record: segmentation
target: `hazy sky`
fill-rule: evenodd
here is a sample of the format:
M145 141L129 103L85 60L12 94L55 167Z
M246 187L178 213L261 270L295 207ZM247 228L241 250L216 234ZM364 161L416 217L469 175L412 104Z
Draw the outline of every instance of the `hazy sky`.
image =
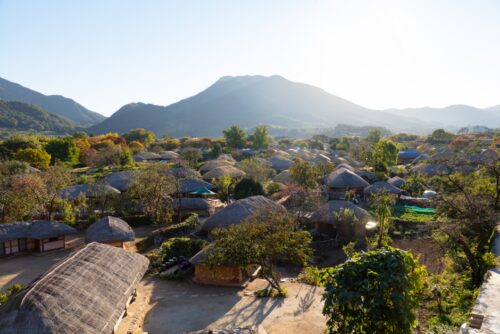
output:
M500 104L500 0L472 0L357 1L283 0L219 1L85 0L80 1L0 0L0 76L46 94L59 94L72 98L92 110L109 115L126 103L139 101L165 105L196 94L224 75L262 74L267 75L279 74L289 79L318 86L333 94L370 108L441 106L461 103L484 107Z

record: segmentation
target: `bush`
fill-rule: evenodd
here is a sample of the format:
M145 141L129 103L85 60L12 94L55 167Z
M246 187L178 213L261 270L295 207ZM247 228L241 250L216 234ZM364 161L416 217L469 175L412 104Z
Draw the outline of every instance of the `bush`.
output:
M257 298L265 298L269 297L276 298L286 298L287 296L287 289L286 287L282 287L280 292L279 290L270 288L266 288L255 291L254 294Z
M195 230L195 229L200 223L199 218L197 214L192 214L186 219L181 223L172 225L164 228L161 234L163 238L170 238L188 234Z
M234 197L236 200L241 199L252 196L260 195L264 195L264 190L261 184L251 178L244 178L239 182L235 185L234 192Z
M0 305L4 304L8 300L10 296L15 294L24 288L25 287L21 284L13 284L9 288L8 287L6 292L0 292Z
M320 285L321 275L321 270L316 267L305 267L303 271L298 275L297 280L298 281L302 283L311 285L315 286L319 286Z
M206 241L199 239L193 239L185 237L175 237L177 238L172 238L162 243L161 248L164 259L168 259L174 257L178 257L183 256L187 258L191 257L197 253L207 245Z

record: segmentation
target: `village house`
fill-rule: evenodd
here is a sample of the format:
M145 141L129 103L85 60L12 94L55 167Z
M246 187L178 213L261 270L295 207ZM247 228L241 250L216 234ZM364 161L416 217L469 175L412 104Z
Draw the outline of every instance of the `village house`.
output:
M128 242L134 241L135 237L135 234L132 228L123 220L119 218L110 216L107 216L97 221L88 227L85 233L85 242L87 243L98 242L125 249Z
M354 191L357 195L362 195L363 191L370 184L360 176L348 169L344 168L338 168L327 176L326 180L326 184L328 188L328 193L329 199L344 199L345 193L348 191Z

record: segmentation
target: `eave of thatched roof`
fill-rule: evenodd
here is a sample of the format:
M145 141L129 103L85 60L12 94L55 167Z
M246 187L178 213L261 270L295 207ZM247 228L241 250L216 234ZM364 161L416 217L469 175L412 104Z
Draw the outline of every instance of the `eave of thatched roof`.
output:
M397 187L396 187L389 183L384 181L378 181L368 186L363 190L364 194L370 194L382 191L392 194L401 194L402 190Z
M387 180L387 184L388 183L398 188L400 188L405 184L405 180L403 178L396 176L393 177Z
M149 152L145 151L143 152L141 152L133 156L134 161L141 161L156 160L160 160L163 158L158 154L153 152Z
M361 177L350 170L343 168L339 168L328 175L326 182L327 186L331 188L364 188L370 184Z
M120 194L119 190L109 185L105 184L106 185L100 184L76 184L78 185L73 185L65 188L59 191L59 195L64 199L72 200L76 198L81 195L87 197L91 197L100 194L104 193L109 194Z
M214 190L216 187L212 184L203 180L189 178L187 179L182 179L180 182L180 193L189 193L194 192L199 189L201 188L205 188L210 190Z
M220 211L216 213L209 218L201 225L200 230L205 232L209 232L215 228L221 228L240 223L247 218L258 212L260 210L267 208L278 211L285 212L286 210L283 206L278 204L271 200L263 196L254 196L235 201Z
M205 180L209 180L218 179L224 175L228 175L232 178L238 178L242 177L246 175L246 173L239 169L233 166L229 165L225 166L223 166L215 168L208 172L203 175L203 179Z
M44 239L77 233L77 230L65 224L52 221L39 220L41 221L23 222L13 222L0 224L0 242L22 238L40 239Z
M337 224L336 213L338 213L343 209L348 209L352 211L356 217L360 222L364 222L368 221L371 217L369 213L365 210L349 201L333 200L323 205L311 215L311 223L318 223Z
M105 243L109 242L126 241L133 241L135 238L135 234L132 228L123 220L117 217L107 216L97 221L88 227L85 233L85 240L87 243L94 242L98 242Z
M44 333L72 334L77 333L93 334L102 333L112 333L114 327L126 306L126 302L148 268L149 260L142 255L124 250L119 248L97 243L91 243L61 261L0 307L0 332L9 334Z

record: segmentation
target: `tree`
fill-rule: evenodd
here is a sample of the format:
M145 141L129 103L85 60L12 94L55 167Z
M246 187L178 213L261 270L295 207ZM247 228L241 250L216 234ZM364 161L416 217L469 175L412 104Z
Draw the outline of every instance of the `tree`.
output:
M381 138L381 131L376 129L372 129L374 130L370 130L368 134L367 141L371 142L372 143L377 143Z
M173 201L172 197L175 191L175 182L172 176L169 172L169 166L162 164L151 164L136 173L133 178L132 184L129 190L132 197L138 199L145 212L152 220L155 224L166 224L171 222L173 211Z
M261 195L265 194L262 184L256 181L251 178L244 178L236 184L234 190L234 197L236 200L252 196Z
M401 188L407 192L412 196L416 197L420 197L425 189L427 189L426 182L425 178L420 174L416 174L405 179L405 182Z
M256 149L264 149L268 148L269 144L269 135L268 130L266 126L257 126L254 131L253 135L251 135L249 139L252 141L253 148Z
M130 141L129 145L128 145L133 154L144 151L144 145L140 142L136 140L131 142Z
M312 164L301 159L295 159L293 165L289 168L291 178L298 184L304 187L314 189L317 185L317 181L316 181L320 174L319 170L314 166Z
M271 288L277 290L279 295L283 295L283 290L280 284L280 280L274 269L277 263L283 262L303 265L312 254L309 244L312 239L309 232L300 230L298 225L293 216L286 213L273 211L269 209L264 209L240 224L233 225L228 228L213 230L215 240L208 259L208 267L229 263L246 268L253 265L261 265L261 276L267 280Z
M432 134L428 136L427 141L428 142L432 144L440 144L438 143L445 144L450 143L453 139L454 135L451 133L447 132L443 129L436 129Z
M27 148L19 151L14 154L14 159L28 163L30 166L41 169L45 169L49 166L51 159L51 155L46 152L40 149L34 148Z
M56 138L49 141L45 147L45 149L51 156L51 164L54 164L56 161L67 162L73 165L78 164L79 155L80 151L76 145L74 139L71 137L67 137L65 138Z
M380 333L395 334L411 334L417 323L414 310L419 304L426 274L424 267L419 265L410 253L402 250L389 247L367 252L355 253L351 259L336 267L327 269L323 274L322 282L325 286L323 314L327 317L327 332L342 334L376 334Z
M372 194L370 198L370 207L374 210L378 220L378 232L377 247L381 248L385 242L387 231L387 227L389 220L392 215L392 209L395 202L394 195L388 193L382 190L383 191L378 191Z
M433 179L433 188L439 192L435 200L437 205L437 213L439 217L439 233L452 256L456 259L458 265L463 264L463 269L470 272L471 283L475 287L479 287L483 281L484 276L491 262L492 255L490 249L491 236L498 221L498 213L495 209L495 203L498 190L498 179L487 173L483 168L470 175L464 176L458 173L453 173Z
M344 243L352 241L361 241L360 239L365 237L365 229L363 221L359 221L352 210L348 208L342 208L339 212L335 212L335 218L338 223L338 230L337 237L341 243Z
M138 141L145 145L145 146L149 146L151 144L155 141L155 136L154 132L150 131L146 131L145 129L141 128L136 128L138 129L133 129L129 131L129 132L122 135L123 138L127 141L125 142L130 143L134 141Z
M188 163L191 168L196 169L198 166L198 162L201 158L200 150L196 148L187 148L182 151L182 156Z
M220 200L229 204L231 187L233 185L233 181L231 177L228 175L222 175L215 183L219 197Z
M241 129L239 125L234 125L229 128L223 131L224 136L226 143L228 147L233 148L239 149L245 147L246 136L245 131Z
M388 139L382 139L374 144L370 159L370 164L376 171L381 172L387 172L389 166L397 165L398 145L394 142Z
M18 135L14 135L0 144L0 157L3 159L10 159L17 152L23 149L31 148L33 149L40 148L40 144L37 138L30 136Z
M267 181L275 173L273 169L268 165L260 161L255 158L249 158L243 160L239 162L239 168L243 171L250 177L256 181L261 183Z

